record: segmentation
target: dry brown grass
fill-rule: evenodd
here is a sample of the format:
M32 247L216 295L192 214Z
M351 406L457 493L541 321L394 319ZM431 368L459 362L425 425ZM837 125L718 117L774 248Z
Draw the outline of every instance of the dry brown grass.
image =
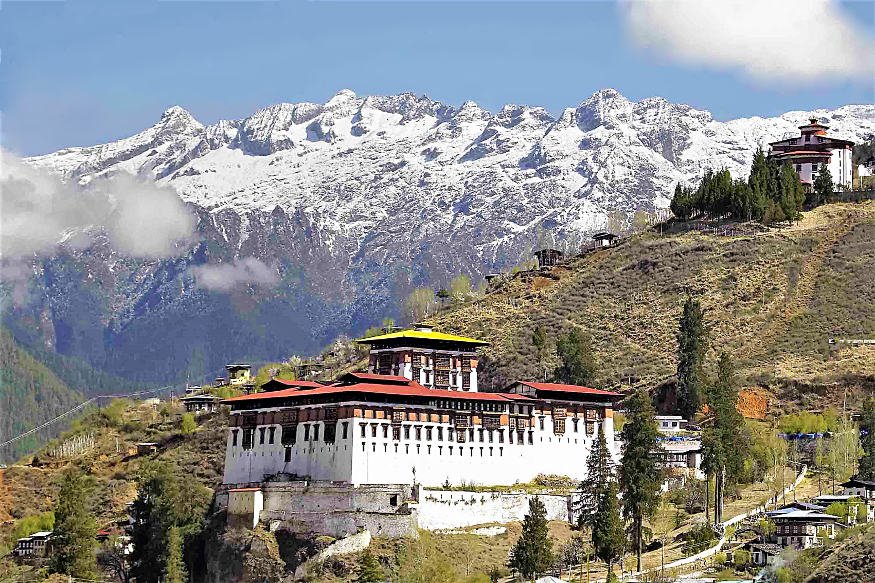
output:
M493 343L484 352L502 380L543 378L530 339L535 326L545 325L552 343L572 326L579 326L591 333L600 367L599 385L624 390L631 385L653 387L676 372L676 327L687 293L701 300L711 332L710 363L722 349L735 355L741 385L769 385L772 378L822 383L848 383L847 374L869 374L875 364L875 351L870 348L831 350L827 341L831 335L868 334L875 338L875 289L875 251L875 202L827 205L806 213L800 223L754 236L723 237L692 232L670 237L647 234L636 236L620 246L578 258L552 270L550 278L519 274L497 291L460 308L440 314L432 321L439 329L481 337ZM548 369L556 365L555 355L546 360Z

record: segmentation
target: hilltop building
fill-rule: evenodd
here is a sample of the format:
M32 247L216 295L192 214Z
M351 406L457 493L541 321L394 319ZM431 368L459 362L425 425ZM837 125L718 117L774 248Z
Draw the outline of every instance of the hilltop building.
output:
M242 385L248 383L251 377L251 365L243 364L235 363L237 364L229 364L225 366L228 372L228 384L233 385Z
M218 397L207 394L195 394L180 398L180 402L184 405L186 413L193 413L198 414L215 412L218 401Z
M543 249L535 252L534 254L536 257L541 268L546 267L555 266L562 262L564 254L561 250L551 249Z
M358 340L360 344L370 345L368 373L403 377L427 388L472 392L478 392L477 373L478 363L476 349L490 343L479 340L437 332L426 326L417 326L410 330L399 331Z
M854 142L826 136L828 126L820 123L816 117L811 117L810 123L800 126L801 136L782 140L770 143L771 149L769 156L781 163L788 161L793 164L801 182L808 186L812 186L818 172L824 167L828 167L835 185L850 188L852 184L853 170L852 158Z

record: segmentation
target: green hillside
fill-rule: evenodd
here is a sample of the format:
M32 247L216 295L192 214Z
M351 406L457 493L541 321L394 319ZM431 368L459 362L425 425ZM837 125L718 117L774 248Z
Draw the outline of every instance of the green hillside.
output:
M86 400L82 393L72 389L55 373L16 344L12 335L6 329L0 329L0 378L2 385L0 392L0 443L56 417ZM33 451L48 439L52 438L66 427L49 427L0 450L0 461L8 462L27 452Z
M718 351L725 350L735 356L742 383L763 388L788 407L841 403L845 387L870 390L875 386L875 346L830 344L830 338L848 339L875 338L875 203L825 205L809 212L798 224L753 235L725 236L693 231L677 234L650 232L635 236L616 247L574 258L562 265L537 272L518 273L481 298L435 317L431 322L441 330L480 337L492 342L481 364L481 388L500 387L512 379L538 379L557 365L555 351L549 350L543 367L538 365L532 334L536 326L544 324L551 344L576 325L591 333L599 365L598 384L623 390L631 385L653 388L670 379L676 371L676 329L686 295L700 299L711 334L710 362L715 362ZM849 406L860 391L851 390Z

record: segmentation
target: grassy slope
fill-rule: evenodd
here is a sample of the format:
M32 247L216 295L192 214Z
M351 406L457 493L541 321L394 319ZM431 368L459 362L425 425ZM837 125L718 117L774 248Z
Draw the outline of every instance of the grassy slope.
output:
M642 234L613 249L599 251L539 274L519 274L500 289L468 304L438 315L432 321L439 329L481 337L494 343L486 352L483 375L489 388L493 376L497 387L512 379L541 377L530 335L537 325L545 325L551 342L577 324L592 334L600 368L599 385L623 389L631 384L652 387L672 376L676 368L676 327L687 292L700 299L712 330L711 363L721 349L734 353L743 384L768 386L781 400L798 400L792 385L804 382L833 403L847 381L861 387L875 384L869 375L875 363L875 347L831 348L828 338L875 338L875 202L860 204L833 204L810 211L798 225L753 236L725 237L695 233L674 235ZM548 369L555 365L554 355L547 361Z
M54 460L39 454L43 467L33 467L22 462L12 465L3 472L3 483L0 487L0 508L7 509L13 519L50 510L56 499L63 474L68 471L81 471L92 477L93 485L91 505L100 528L125 516L127 503L136 497L136 473L146 459L160 459L174 463L182 473L212 489L221 483L224 464L225 434L226 421L221 414L205 415L198 418L199 425L196 431L189 435L180 434L179 419L162 421L150 405L135 404L123 412L121 423L114 427L108 427L101 421L100 413L95 412L80 423L77 432L96 431L96 446L91 450L72 459ZM136 443L146 441L159 443L159 452L151 456L137 456L129 453ZM0 516L0 541L5 541L13 526L9 516ZM115 452L117 440L119 452Z

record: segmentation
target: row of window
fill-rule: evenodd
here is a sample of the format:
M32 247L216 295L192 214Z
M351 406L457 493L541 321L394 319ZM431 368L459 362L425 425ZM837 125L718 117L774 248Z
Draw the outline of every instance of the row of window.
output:
M437 441L444 441L444 429L446 429L447 441L475 442L475 428L431 427L404 425L392 425L392 439L397 441L402 439L410 441L412 428L415 441L423 441L423 429L425 433L425 441L432 441L435 436ZM504 428L487 428L476 429L478 441L482 443L488 440L489 444L495 441L495 433L498 433L498 443L504 443ZM273 445L276 441L276 426L257 428L258 445ZM360 438L366 438L368 424L371 429L371 437L376 438L378 434L378 427L382 427L382 438L389 439L389 424L360 423ZM297 425L281 426L281 439L284 446L295 445L297 437ZM320 424L303 424L303 442L320 441ZM242 448L247 449L253 448L256 436L256 428L244 428L242 432ZM330 423L324 426L323 442L332 443L336 440L337 425ZM518 442L522 444L525 431L523 427L508 428L508 441L514 443L514 428L518 436ZM554 433L565 434L565 419L555 419L554 424ZM346 440L348 436L348 421L341 424L341 439ZM595 423L586 423L586 435L595 435ZM232 447L237 447L239 430L232 429ZM576 434L579 430L579 419L573 418L573 430ZM528 431L528 443L533 444L533 433ZM544 431L544 418L540 417L540 429Z
M495 448L493 447L481 447L477 448L473 447L468 447L469 453L469 457L475 457L475 449L479 449L480 457L493 457ZM444 447L446 447L448 457L453 455L454 449L458 449L458 457L464 457L464 447L460 446L439 446L435 446L437 449L437 455L444 455ZM410 454L410 444L404 444L404 454ZM377 452L377 443L371 443L371 449L373 453ZM426 445L426 454L432 454L432 445ZM417 455L421 453L421 444L415 444L416 452ZM498 447L498 457L503 457L503 447ZM388 453L388 448L389 444L383 443L384 453ZM399 453L399 444L394 444L394 453ZM367 448L367 444L362 442L362 451L365 452ZM484 452L488 448L488 456Z
M819 167L818 163L812 163L811 165L811 169L812 173L817 172L817 171ZM796 164L796 171L801 173L803 164Z

